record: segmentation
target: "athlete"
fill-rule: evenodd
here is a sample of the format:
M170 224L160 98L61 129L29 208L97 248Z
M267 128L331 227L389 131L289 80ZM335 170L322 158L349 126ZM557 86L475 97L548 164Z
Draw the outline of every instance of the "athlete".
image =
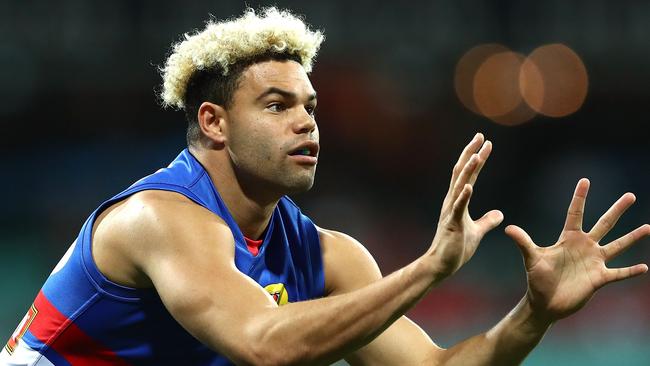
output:
M443 350L403 314L471 258L484 234L500 224L504 215L495 210L474 221L467 211L474 184L491 151L492 145L480 133L467 145L456 162L431 247L412 263L383 278L372 256L356 241L347 235L315 226L286 195L307 190L312 186L319 154L319 136L314 114L318 98L307 74L324 36L287 11L268 8L258 14L249 9L241 18L211 24L175 45L163 69L163 103L185 110L188 120L188 147L166 168L144 178L98 207L90 216L72 245L48 278L28 312L0 355L1 365L325 365L344 358L352 365L513 365L521 362L555 321L579 310L602 285L642 274L649 268L644 264L610 270L604 264L650 232L647 224L606 245L598 243L636 198L630 193L623 195L587 233L582 228L582 217L589 184L585 178L578 182L560 238L552 247L539 247L520 227L508 226L505 231L521 248L528 277L528 290L513 310L490 330Z

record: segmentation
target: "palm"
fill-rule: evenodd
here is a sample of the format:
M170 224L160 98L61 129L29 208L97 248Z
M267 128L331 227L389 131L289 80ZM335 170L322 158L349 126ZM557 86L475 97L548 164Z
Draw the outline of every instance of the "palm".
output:
M565 309L572 309L581 307L593 294L603 282L604 259L597 248L598 244L590 240L583 234L572 235L564 242L549 248L539 248L537 261L527 269L529 281L530 296L551 312L557 314L561 317L568 315Z
M647 266L643 264L624 268L610 269L606 267L606 263L626 249L643 236L650 234L650 226L645 225L602 247L598 242L611 229L622 214L634 201L633 194L626 194L618 200L587 234L582 229L582 214L584 210L584 204L589 184L587 180L581 180L576 190L563 231L557 243L549 247L540 247L534 244L528 235L520 228L513 226L506 228L507 232L519 245L523 253L528 279L528 298L535 310L553 320L565 317L582 308L599 288L611 282L628 278L647 272Z
M450 272L457 270L473 256L483 235L482 236L472 219L467 214L467 219L463 219L458 223L452 223L448 222L439 224L436 236L437 243L434 244L443 261L447 260L449 262ZM443 245L443 242L452 244L450 245Z

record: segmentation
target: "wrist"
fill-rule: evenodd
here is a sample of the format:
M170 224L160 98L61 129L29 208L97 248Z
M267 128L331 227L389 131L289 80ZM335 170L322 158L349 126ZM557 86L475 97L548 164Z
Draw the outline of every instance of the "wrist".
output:
M425 273L427 277L431 279L431 285L434 286L438 284L455 272L449 265L441 262L438 255L436 255L435 250L429 250L421 257L416 261L418 264L418 268Z
M518 308L521 308L522 318L524 322L524 328L533 333L544 332L554 323L554 319L546 313L540 310L531 302L530 296L526 294L519 304Z

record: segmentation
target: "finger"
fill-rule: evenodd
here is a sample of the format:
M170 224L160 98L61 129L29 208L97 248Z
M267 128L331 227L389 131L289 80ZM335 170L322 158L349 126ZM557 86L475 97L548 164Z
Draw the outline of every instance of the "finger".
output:
M624 212L635 202L636 198L632 193L626 193L620 198L608 209L606 213L601 216L588 235L598 243L615 225Z
M474 185L482 168L489 157L492 150L492 145L491 141L487 140L480 149L478 153L479 161L478 159L478 164L475 170L469 179L468 184Z
M640 239L646 236L650 235L650 225L646 224L615 240L608 244L601 247L601 250L605 258L605 261L609 261L625 251Z
M582 226L583 216L586 198L590 183L588 179L582 178L578 183L568 210L564 228L565 231L581 230Z
M646 273L648 270L648 266L645 264L638 264L633 266L621 268L606 269L605 276L605 281L603 284L603 286L610 283L627 279Z
M451 198L454 202L462 191L477 167L479 159L477 154L473 154L467 162L460 174L451 193Z
M463 188L453 205L452 214L452 219L457 223L461 223L464 213L467 211L469 202L473 191L472 186L467 183Z
M450 183L449 192L452 191L456 181L461 172L465 166L468 160L471 158L472 154L476 152L483 143L484 137L482 133L477 133L466 147L465 147L452 171L452 177Z
M525 261L528 262L533 256L535 248L537 247L528 234L521 228L515 225L510 225L505 228L505 232L508 236L512 238L518 246L523 256Z
M498 210L493 210L488 212L484 215L480 219L476 221L476 223L482 236L496 227L502 222L504 217L502 212Z

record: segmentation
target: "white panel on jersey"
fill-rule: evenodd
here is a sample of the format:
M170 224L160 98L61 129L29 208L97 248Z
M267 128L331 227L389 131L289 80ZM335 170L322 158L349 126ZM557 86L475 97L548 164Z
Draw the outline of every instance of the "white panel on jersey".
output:
M73 252L77 242L76 238L75 240L69 248L56 266L51 273L50 276L53 275L62 269L68 261Z
M55 366L48 359L37 351L29 347L23 341L19 341L13 353L10 355L5 346L0 353L0 366Z

